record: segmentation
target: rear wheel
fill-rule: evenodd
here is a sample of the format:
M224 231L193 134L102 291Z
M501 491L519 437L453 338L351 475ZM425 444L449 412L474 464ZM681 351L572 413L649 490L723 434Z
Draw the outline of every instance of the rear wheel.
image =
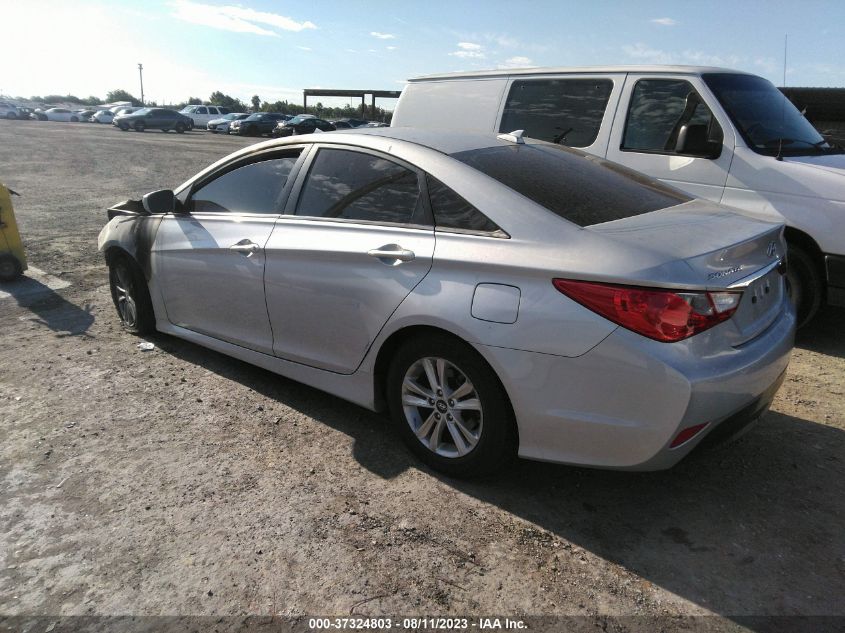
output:
M452 476L465 477L484 475L504 468L517 452L518 436L509 401L497 376L478 353L466 344L446 336L436 335L410 341L399 349L391 364L387 379L387 398L394 427L408 447L424 462L433 468Z
M821 274L812 257L799 247L791 243L788 247L787 272L788 291L796 310L798 327L805 327L817 313L821 305L824 291Z
M112 297L121 322L127 331L140 335L155 331L155 321L153 309L146 282L137 264L127 256L121 255L113 258L109 268L109 278Z
M22 267L20 262L17 258L10 254L0 255L0 281L11 281L16 279L22 275Z

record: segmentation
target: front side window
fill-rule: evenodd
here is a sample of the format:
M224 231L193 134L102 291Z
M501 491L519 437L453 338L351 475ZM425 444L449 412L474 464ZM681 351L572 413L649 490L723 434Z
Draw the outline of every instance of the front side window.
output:
M297 215L388 223L424 224L424 210L422 206L417 174L391 161L369 154L346 150L320 149L314 160L304 185L296 211Z
M608 79L532 79L514 81L505 106L499 132L509 132L521 129L525 130L525 135L537 139L574 147L589 147L596 140L614 83Z
M688 154L707 153L708 145L718 150L722 143L722 130L711 111L688 81L672 79L645 79L637 82L632 93L621 150L673 154Z
M203 107L198 107L196 111L197 114L207 114L207 108Z
M482 232L495 232L500 230L498 226L453 190L432 176L427 175L427 184L430 202L434 216L436 229Z
M227 172L203 186L192 195L190 208L192 212L218 212L276 214L281 212L281 196L289 175L297 160L297 156L292 155L248 164Z

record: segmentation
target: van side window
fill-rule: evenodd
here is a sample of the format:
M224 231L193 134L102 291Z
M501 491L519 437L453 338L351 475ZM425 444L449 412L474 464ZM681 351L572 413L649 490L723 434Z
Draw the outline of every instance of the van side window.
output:
M500 230L498 226L450 188L432 176L427 175L427 184L430 202L435 220L436 229L446 230L453 229L480 232L488 232L492 233Z
M720 149L723 139L723 132L711 111L690 83L684 80L664 79L639 80L632 91L621 149L625 150L652 153L694 155L708 155L708 148Z
M525 136L573 147L590 147L596 140L614 83L609 79L531 79L514 81L507 99L500 126L500 132L509 132L520 129L525 130Z

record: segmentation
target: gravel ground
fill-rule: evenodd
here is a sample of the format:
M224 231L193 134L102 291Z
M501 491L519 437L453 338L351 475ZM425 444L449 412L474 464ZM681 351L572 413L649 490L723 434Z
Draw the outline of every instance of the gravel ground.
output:
M240 616L245 614L568 615L596 630L607 626L607 616L638 616L633 620L613 620L618 631L644 622L668 630L694 624L715 630L768 630L772 620L745 620L745 616L845 616L845 449L845 311L828 309L799 340L786 380L765 420L732 446L692 456L670 471L645 474L619 473L524 462L492 480L458 482L423 469L401 446L381 417L310 388L174 338L154 335L155 351L141 352L136 338L121 332L109 297L106 269L95 246L109 204L179 183L205 165L254 140L203 134L125 133L100 125L0 121L0 179L23 196L14 200L31 265L70 285L54 292L33 281L33 294L6 283L13 295L0 301L0 615L167 615ZM697 620L678 619L698 615L720 616Z

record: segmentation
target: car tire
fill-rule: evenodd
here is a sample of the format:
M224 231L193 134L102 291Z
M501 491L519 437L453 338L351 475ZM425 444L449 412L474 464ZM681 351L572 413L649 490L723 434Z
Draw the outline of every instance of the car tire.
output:
M817 313L822 303L824 293L824 289L821 272L811 256L803 249L793 244L789 244L787 260L787 285L790 298L795 306L797 318L797 324L799 328L805 327Z
M184 124L180 123L177 123L174 128L177 133L181 134L185 132L185 128Z
M160 130L164 133L168 133L170 130L170 128L163 128Z
M517 454L518 434L510 402L499 379L484 359L469 345L446 335L431 335L410 340L398 349L389 367L386 383L386 396L393 426L409 449L422 461L434 469L454 477L476 477L503 470ZM456 399L449 398L453 394L459 394Z
M21 262L11 254L8 253L0 255L0 281L7 282L12 281L20 277L23 273Z
M17 118L15 113L13 112L9 112L6 114L6 118L9 119L15 119Z
M143 335L155 331L155 317L147 285L138 264L127 255L117 255L112 258L109 267L109 281L112 298L122 325L128 332L138 335Z
M74 117L76 116L70 118L71 123L72 122L79 122L79 121L78 117Z
M129 130L129 126L126 124L119 124L118 126L121 131L125 132Z
M137 132L144 132L145 130L145 125L143 122L139 121L134 124L134 130Z

